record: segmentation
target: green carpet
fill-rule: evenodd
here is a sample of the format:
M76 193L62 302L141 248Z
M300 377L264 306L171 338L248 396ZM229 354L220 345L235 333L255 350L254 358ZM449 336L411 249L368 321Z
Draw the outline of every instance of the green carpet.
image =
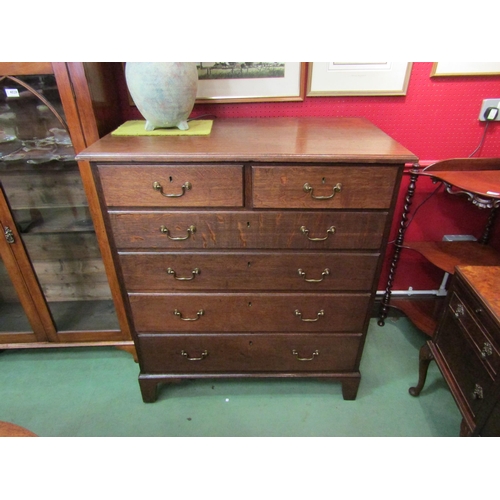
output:
M361 383L356 401L343 401L340 384L313 380L195 380L160 388L158 402L151 404L143 404L137 380L139 368L128 353L112 348L94 348L7 350L0 353L0 419L26 427L40 436L90 437L94 436L195 437L211 436L222 437L369 437L458 436L461 417L452 397L435 364L431 364L426 386L418 399L408 395L408 388L416 383L418 376L418 351L426 338L404 318L389 318L384 328L378 327L374 318L371 322L361 365Z

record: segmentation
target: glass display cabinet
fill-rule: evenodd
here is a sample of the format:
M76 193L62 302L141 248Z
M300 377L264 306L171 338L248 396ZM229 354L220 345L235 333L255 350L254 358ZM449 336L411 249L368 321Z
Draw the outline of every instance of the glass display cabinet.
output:
M0 216L2 235L0 247L0 348L112 345L134 352L116 276L108 254L109 246L99 214L93 207L96 196L87 163L74 160L76 154L119 124L119 109L113 90L113 64L95 63L0 63Z

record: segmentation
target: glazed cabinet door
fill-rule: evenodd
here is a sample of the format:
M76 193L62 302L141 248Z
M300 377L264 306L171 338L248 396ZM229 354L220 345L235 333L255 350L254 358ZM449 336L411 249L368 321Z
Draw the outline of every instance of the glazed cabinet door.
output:
M0 345L6 343L6 337L12 342L40 341L61 342L94 342L116 339L119 326L87 199L66 120L56 79L48 67L40 66L41 73L17 76L0 72L0 181L2 200L2 228L4 235L0 281ZM8 321L9 316L20 309L17 304L23 304L24 313L15 314L27 321ZM35 338L16 334L19 330L27 332L29 323Z
M31 288L23 277L22 266L29 269L31 265L21 241L15 223L10 214L3 190L0 183L0 226L2 234L0 239L0 344L4 345L13 342L21 342L26 343L47 341L48 337L37 309L33 296L33 291L38 292L43 304L43 297L36 281L31 281ZM50 328L52 323L50 316L48 323ZM42 304L42 309L47 309Z

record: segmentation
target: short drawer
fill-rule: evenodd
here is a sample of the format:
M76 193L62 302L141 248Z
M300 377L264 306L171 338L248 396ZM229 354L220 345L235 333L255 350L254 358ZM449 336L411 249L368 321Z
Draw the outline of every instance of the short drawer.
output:
M374 250L380 247L387 218L387 212L336 211L326 212L289 212L279 213L268 211L257 212L233 211L219 211L215 212L193 211L172 212L160 211L110 211L109 216L116 247L121 250L146 248L153 249L312 249L316 250L337 249L349 250L368 249Z
M98 169L106 205L119 207L243 207L243 167L239 165L117 165L115 166L99 166Z
M138 294L129 294L135 329L139 332L229 333L236 332L359 332L363 330L370 300L370 294L355 293L351 294L328 293L244 293Z
M456 383L449 384L453 387L458 387L473 416L492 398L493 380L477 355L476 351L466 337L466 333L453 315L448 312L441 323L435 339L435 343L446 363Z
M321 167L305 166L256 166L252 167L253 179L253 204L255 208L344 209L360 208L365 209L387 209L391 203L399 166L353 166L325 166Z
M240 373L251 372L255 373L338 372L347 372L357 370L357 360L362 338L361 334L312 335L304 336L299 334L249 335L248 334L219 336L215 335L153 335L141 334L138 338L139 356L142 372L151 374L174 373Z
M497 376L500 368L500 355L496 343L484 332L488 327L492 328L492 324L488 321L485 329L483 325L483 321L487 321L485 312L479 303L471 298L468 293L466 296L463 291L459 291L460 295L454 292L451 296L449 306L451 314L453 314L459 322L468 336L477 356L481 359L493 376Z
M249 290L318 291L323 290L370 291L376 271L379 253L307 252L176 252L167 253L159 252L120 252L119 256L126 289L130 292L152 292L214 290L224 291Z

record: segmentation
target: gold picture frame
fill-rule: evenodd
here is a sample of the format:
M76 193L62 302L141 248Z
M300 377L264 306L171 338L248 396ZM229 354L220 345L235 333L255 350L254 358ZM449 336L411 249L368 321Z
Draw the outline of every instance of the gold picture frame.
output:
M431 77L442 76L487 76L500 75L500 62L434 62L431 71Z
M308 82L306 96L391 96L406 95L411 73L412 62L325 62L321 63L308 63Z
M307 67L307 63L299 62L286 62L284 63L199 63L199 68L212 72L218 71L226 74L224 78L199 79L196 103L236 103L303 101L305 96L305 87ZM283 65L283 76L273 77L266 77L264 70L272 65ZM263 76L251 77L251 72L261 70Z

